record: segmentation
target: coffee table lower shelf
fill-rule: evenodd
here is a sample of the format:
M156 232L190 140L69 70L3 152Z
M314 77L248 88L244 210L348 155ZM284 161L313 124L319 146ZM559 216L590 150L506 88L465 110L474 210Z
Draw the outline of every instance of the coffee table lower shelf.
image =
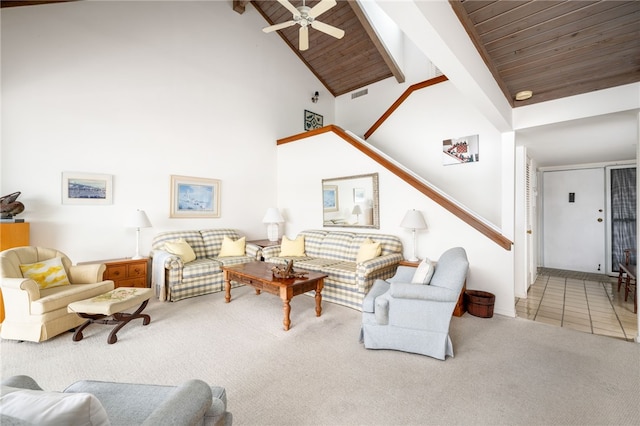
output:
M287 279L277 278L273 276L271 269L274 265L264 262L251 262L246 264L225 266L223 267L225 284L225 303L231 302L231 280L254 287L257 295L263 291L280 297L283 302L283 311L284 317L283 322L284 330L288 331L291 325L290 316L291 311L290 302L293 297L310 291L315 290L316 314L317 317L321 316L322 310L322 297L321 293L324 285L324 279L328 275L312 272L308 272L307 278L291 278Z

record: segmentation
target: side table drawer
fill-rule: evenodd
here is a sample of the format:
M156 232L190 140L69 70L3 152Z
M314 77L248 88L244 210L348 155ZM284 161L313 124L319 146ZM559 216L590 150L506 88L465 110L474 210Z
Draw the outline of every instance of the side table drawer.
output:
M127 266L127 276L130 277L141 277L146 276L147 271L146 269L147 263L145 260L144 262L130 265Z
M104 279L113 280L117 280L122 279L127 277L127 269L126 265L111 265L106 268L106 270L104 275Z

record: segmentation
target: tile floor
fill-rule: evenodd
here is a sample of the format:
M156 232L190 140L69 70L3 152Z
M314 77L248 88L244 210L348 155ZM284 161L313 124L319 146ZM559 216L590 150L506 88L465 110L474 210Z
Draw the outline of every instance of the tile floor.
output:
M614 337L630 341L638 334L637 317L633 312L633 303L631 296L626 303L624 299L624 288L617 292L617 279L603 275L544 268L540 268L535 283L530 287L527 298L516 298L516 314L520 317L589 333Z

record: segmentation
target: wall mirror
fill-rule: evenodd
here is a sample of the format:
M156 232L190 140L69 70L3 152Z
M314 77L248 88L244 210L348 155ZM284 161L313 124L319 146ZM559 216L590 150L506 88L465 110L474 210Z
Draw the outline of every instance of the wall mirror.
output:
M325 179L322 180L323 222L324 227L342 227L379 228L379 207L378 173Z

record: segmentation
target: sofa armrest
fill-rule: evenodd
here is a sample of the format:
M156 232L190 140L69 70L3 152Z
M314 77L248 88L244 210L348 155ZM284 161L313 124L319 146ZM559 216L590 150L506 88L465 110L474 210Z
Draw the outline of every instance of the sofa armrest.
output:
M269 246L262 248L262 256L267 263L270 259L268 258L278 257L281 251L281 246L279 245L271 245L273 246Z
M251 243L246 243L245 248L245 254L255 260L261 260L262 256L262 248L259 246L255 244Z
M85 264L81 265L74 265L69 268L69 281L73 284L97 283L103 281L103 275L106 268L106 264Z
M164 269L182 269L184 266L184 264L181 257L177 255L168 252L164 250L154 250L149 254L152 260L152 264L159 260L163 262Z
M402 259L402 254L398 253L381 256L356 264L356 282L360 293L365 294L368 292L376 279L386 279L392 276L399 263Z
M447 288L430 285L403 283L392 283L390 289L390 295L395 298L408 299L415 299L439 302L456 302L459 295L453 291Z
M200 380L190 380L177 387L174 392L155 409L148 418L144 421L143 425L156 426L183 424L187 425L196 424L201 424L205 414L212 404L212 394L211 389L208 384Z

